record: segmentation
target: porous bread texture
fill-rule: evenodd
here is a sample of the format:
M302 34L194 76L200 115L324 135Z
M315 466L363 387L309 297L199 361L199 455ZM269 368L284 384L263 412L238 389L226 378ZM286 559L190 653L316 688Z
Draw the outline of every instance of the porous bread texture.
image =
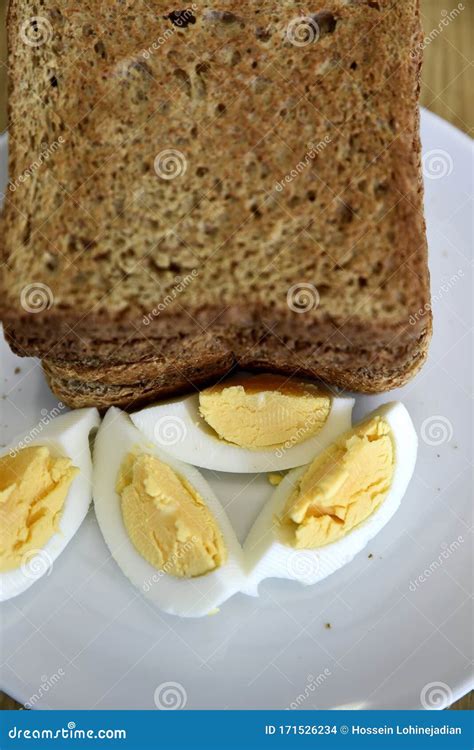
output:
M64 139L35 173L7 194L3 255L6 262L0 307L8 339L17 353L42 357L53 389L73 405L121 403L182 389L216 376L236 365L323 377L340 386L369 391L385 390L405 382L424 360L431 330L430 311L416 315L429 301L417 110L420 57L418 0L327 0L313 9L301 2L203 3L177 26L176 5L165 1L109 4L11 0L9 18L10 122L10 178L21 176L43 145ZM46 284L53 300L41 312L29 313L21 302L26 285ZM36 15L47 19L50 38L37 47L23 43L24 20ZM155 157L171 148L179 176L165 180L166 162ZM304 16L311 42L304 36L295 21Z

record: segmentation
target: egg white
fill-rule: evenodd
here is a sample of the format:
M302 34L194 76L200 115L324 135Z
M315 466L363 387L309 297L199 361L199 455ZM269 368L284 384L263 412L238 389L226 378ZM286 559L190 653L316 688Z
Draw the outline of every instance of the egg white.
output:
M242 549L223 507L197 469L177 461L150 443L132 423L126 413L112 407L107 413L97 434L94 447L93 493L96 516L105 541L113 557L128 579L163 611L184 617L200 617L208 614L241 589L243 582ZM215 570L202 576L187 579L174 577L154 567L138 553L128 534L122 518L121 499L115 488L121 464L128 453L136 449L140 452L154 455L190 482L205 502L220 528L228 554L227 562Z
M78 530L86 515L91 501L92 464L89 443L89 433L99 425L100 419L97 409L90 408L72 411L53 419L46 424L24 433L16 438L2 452L2 456L24 447L47 446L53 456L69 457L79 471L72 481L65 502L58 530L41 549L25 553L23 565L16 569L0 573L0 602L9 599L22 593L45 574L49 575L53 569L55 561Z
M377 408L362 421L380 414L391 427L395 458L393 478L390 489L381 505L364 521L339 540L316 549L294 549L278 541L275 519L282 513L287 500L296 483L306 470L307 466L297 468L284 478L258 516L245 541L244 554L246 560L247 580L242 592L257 597L259 583L265 578L283 578L295 580L306 585L317 583L351 561L390 520L399 507L415 469L418 441L416 431L406 408L400 402L393 402Z
M331 410L325 424L319 433L298 444L267 449L249 449L234 445L219 438L200 415L199 408L199 394L195 393L184 398L164 402L143 409L131 415L131 419L150 441L159 446L162 450L183 462L207 469L235 473L255 473L279 471L306 464L319 452L323 450L329 445L342 433L350 429L354 398L336 397L332 399Z

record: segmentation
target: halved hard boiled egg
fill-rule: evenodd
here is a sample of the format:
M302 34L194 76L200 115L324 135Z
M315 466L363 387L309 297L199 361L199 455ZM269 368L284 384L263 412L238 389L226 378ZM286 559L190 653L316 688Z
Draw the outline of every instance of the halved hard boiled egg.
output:
M315 584L352 560L389 521L398 508L413 474L417 452L417 434L406 408L400 403L393 402L378 408L357 425L336 440L307 466L298 468L286 475L256 520L244 544L248 578L243 592L251 595L258 596L258 585L263 579L275 577L293 579L305 584Z
M90 432L99 425L100 419L96 409L79 409L51 419L45 417L31 430L16 438L1 454L0 463L0 600L5 600L21 594L43 575L49 575L55 562L79 528L87 513L92 495L91 487L92 467L89 439Z
M96 516L104 538L113 556L125 575L164 612L185 617L199 617L213 612L219 605L241 589L243 582L242 550L225 511L209 486L197 469L181 462L159 450L134 426L126 414L112 407L106 414L95 440L93 491Z
M132 421L152 442L177 459L203 468L236 473L274 472L304 465L350 427L354 398L336 396L314 384L297 378L263 374L236 376L190 396L160 403L143 409L131 415Z

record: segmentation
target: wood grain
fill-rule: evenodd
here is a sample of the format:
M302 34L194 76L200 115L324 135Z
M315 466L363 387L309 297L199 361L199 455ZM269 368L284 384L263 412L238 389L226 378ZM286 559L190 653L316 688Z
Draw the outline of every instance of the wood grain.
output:
M472 134L473 126L474 100L470 78L472 71L472 59L474 20L474 2L467 0L459 4L453 0L422 0L421 4L425 41L424 61L422 81L421 101L423 105L467 133ZM4 22L7 0L0 0L0 132L7 128L6 103L6 88L7 70L5 62L5 35ZM454 710L474 710L474 692L471 692L451 707ZM18 708L22 707L6 695L0 692L0 710ZM460 8L461 12L452 14L452 11Z
M422 0L421 4L422 20L425 38L421 98L422 105L471 135L473 126L474 100L472 93L472 56L474 32L474 1L469 0L459 3L454 0ZM462 6L464 10L458 10Z

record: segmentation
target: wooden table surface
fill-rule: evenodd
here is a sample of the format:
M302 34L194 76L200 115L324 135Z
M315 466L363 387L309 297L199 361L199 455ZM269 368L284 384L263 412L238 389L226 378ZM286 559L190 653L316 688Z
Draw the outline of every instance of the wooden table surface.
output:
M473 128L474 99L472 91L472 55L474 31L474 0L465 0L461 3L451 0L421 0L422 18L426 41L422 82L421 104L471 135ZM4 23L6 0L0 0L0 131L5 130L7 121L5 108L6 92L6 79ZM474 691L452 706L453 709L474 709ZM11 699L0 692L0 709L21 708Z

